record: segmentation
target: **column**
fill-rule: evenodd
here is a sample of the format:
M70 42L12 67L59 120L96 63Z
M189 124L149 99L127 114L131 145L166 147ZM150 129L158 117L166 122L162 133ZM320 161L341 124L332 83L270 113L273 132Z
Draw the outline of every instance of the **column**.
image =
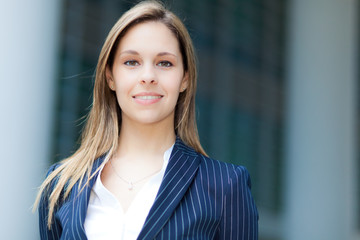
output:
M290 0L288 8L288 83L286 147L286 164L285 169L286 179L285 198L284 239L299 240L312 240L325 239L329 240L354 239L355 227L355 217L356 167L356 113L357 89L356 82L357 46L356 31L358 27L357 10L357 0Z
M1 31L0 46L0 107L1 111L0 124L0 148L1 152L0 163L1 168L0 181L1 196L0 201L0 225L1 239L39 239L38 230L38 215L31 212L32 207L38 187L45 175L45 171L50 161L50 151L52 114L54 110L56 56L60 33L60 18L61 0L13 0L2 2L0 13L0 27Z

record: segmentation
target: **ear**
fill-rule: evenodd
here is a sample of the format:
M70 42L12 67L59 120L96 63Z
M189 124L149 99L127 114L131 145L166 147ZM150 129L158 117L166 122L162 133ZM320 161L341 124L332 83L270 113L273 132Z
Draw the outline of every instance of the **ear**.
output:
M183 80L182 78L182 82L180 88L180 92L184 92L188 86L189 82L189 75L187 71L184 75Z
M106 73L105 71L106 76L106 80L109 87L112 91L115 91L115 82L114 82L112 73L108 65L106 68Z

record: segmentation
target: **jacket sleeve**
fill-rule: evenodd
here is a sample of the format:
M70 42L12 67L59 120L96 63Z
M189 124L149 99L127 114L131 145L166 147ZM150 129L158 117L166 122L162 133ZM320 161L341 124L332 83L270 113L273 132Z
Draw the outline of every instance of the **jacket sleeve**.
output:
M248 172L243 166L233 166L228 169L229 179L228 184L228 188L226 189L222 217L220 225L218 230L216 239L237 240L258 240L258 212L250 190L251 186L250 177Z
M38 209L39 215L39 221L40 239L43 240L51 240L60 239L62 230L60 225L57 222L55 218L55 210L53 215L52 220L51 228L49 229L47 225L47 222L49 210L49 199L50 193L51 193L54 186L54 180L43 192L40 200ZM57 166L58 165L55 165L51 166L46 176L48 176Z

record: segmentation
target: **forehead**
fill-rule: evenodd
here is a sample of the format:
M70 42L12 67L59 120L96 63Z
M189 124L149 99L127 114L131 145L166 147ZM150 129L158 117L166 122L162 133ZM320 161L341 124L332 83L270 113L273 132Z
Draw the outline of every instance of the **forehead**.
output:
M122 51L127 50L134 50L139 51L143 50L162 51L170 51L177 54L180 54L179 42L175 35L164 23L156 21L150 21L137 24L128 29L124 36L121 39L118 46L118 50Z

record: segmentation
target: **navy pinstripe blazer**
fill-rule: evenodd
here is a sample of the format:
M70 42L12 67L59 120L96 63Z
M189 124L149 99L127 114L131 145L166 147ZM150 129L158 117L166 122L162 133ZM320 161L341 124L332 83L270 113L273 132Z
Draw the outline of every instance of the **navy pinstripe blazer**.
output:
M221 239L228 240L232 239L247 240L253 240L258 239L258 212L250 191L250 179L247 170L241 166L237 166L208 158L196 152L177 138L162 182L157 196L137 239ZM74 186L69 196L65 201L58 204L55 210L51 230L47 230L48 199L48 192L43 194L39 207L39 218L41 239L87 239L84 228L84 223L91 190L97 177L93 177L83 191L79 193L78 184ZM103 162L103 156L94 162L93 171ZM49 171L50 172L57 167L54 164Z

